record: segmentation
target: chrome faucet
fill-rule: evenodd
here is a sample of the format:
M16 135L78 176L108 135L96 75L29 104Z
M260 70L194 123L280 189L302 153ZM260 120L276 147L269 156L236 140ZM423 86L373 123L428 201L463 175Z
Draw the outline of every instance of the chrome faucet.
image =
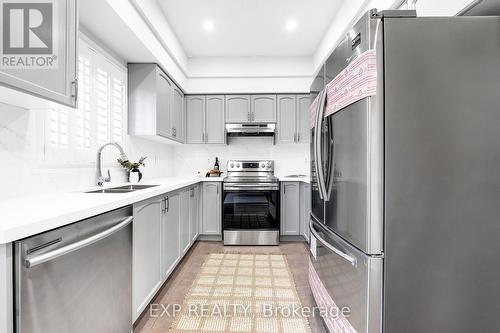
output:
M97 179L97 184L98 186L102 186L104 182L110 182L111 180L110 170L108 168L107 173L107 177L103 177L102 175L101 164L101 160L102 150L107 146L114 146L119 150L120 154L120 158L123 160L128 160L121 145L116 142L111 142L103 145L98 149L97 154L97 163L96 161L97 173L96 177Z

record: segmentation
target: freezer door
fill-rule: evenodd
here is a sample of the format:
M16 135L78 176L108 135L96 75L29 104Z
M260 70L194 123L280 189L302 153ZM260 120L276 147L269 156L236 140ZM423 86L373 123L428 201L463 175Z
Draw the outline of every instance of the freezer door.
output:
M309 282L318 307L326 307L328 315L323 318L326 326L331 333L336 332L380 333L382 326L382 298L383 276L383 258L368 256L350 245L324 227L315 222L311 222L310 227L312 243L309 272ZM346 316L337 315L341 311ZM332 307L340 310L331 311Z
M382 156L381 121L376 108L372 106L373 100L372 96L357 102L326 118L332 133L331 145L333 149L331 156L333 160L333 166L330 170L329 184L330 198L325 204L325 223L327 227L362 251L369 254L382 254L383 233L381 212L382 200L382 181L381 166Z

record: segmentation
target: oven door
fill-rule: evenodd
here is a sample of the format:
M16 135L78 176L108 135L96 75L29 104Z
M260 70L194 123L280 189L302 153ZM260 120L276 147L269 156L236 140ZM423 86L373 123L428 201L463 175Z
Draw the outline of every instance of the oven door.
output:
M224 244L231 245L261 245L276 244L279 238L280 219L279 218L279 191L277 186L250 184L244 184L232 185L224 184L223 199L223 218Z

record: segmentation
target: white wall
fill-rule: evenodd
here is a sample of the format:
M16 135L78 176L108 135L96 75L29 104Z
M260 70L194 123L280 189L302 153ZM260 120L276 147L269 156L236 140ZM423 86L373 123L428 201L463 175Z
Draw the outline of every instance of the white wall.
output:
M28 110L3 104L0 103L0 162L0 173L2 188L0 192L0 200L22 196L52 192L69 191L75 191L95 186L95 161L90 161L86 164L52 163L48 164L44 159L44 149L45 135L43 129L43 114L47 110ZM143 170L145 180L154 178L171 176L173 171L172 158L173 147L167 145L148 141L143 139L126 136L124 144L125 151L131 160L136 160L142 156L148 156L146 166ZM110 168L113 182L124 182L125 174L116 162L104 167ZM110 146L103 154L104 158L112 162L118 153Z
M175 176L187 177L197 176L199 171L203 177L208 170L212 168L216 157L220 158L220 166L222 171L226 172L226 167L228 159L273 159L275 162L275 174L281 176L292 174L302 174L309 175L309 144L285 145L272 145L272 138L230 138L230 145L189 145L175 146L173 156L173 161L175 168Z

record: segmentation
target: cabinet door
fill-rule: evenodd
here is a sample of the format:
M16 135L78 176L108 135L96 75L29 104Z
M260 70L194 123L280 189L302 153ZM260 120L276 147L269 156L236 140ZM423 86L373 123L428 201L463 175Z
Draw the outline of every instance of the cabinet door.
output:
M171 110L172 126L172 138L180 140L178 141L184 142L185 138L184 121L184 114L185 116L184 107L184 95L180 89L177 86L173 85L172 92L172 106Z
M221 144L225 143L225 125L224 118L225 114L224 109L224 95L219 95L217 96L206 96L206 133L205 142L213 144Z
M156 116L157 122L156 124L157 134L164 137L170 138L172 135L172 125L171 112L172 84L166 75L160 70L162 69L157 68L157 89L156 93L157 95Z
M188 96L186 99L186 142L189 144L199 144L204 143L205 127L205 96ZM224 123L222 118L221 122L223 127Z
M174 194L169 194L165 197L164 208L164 217L162 225L162 251L161 249L162 257L162 277L164 281L174 269L180 258L180 218L179 214L180 206L180 197L179 193L172 193Z
M190 189L185 189L180 194L180 248L181 256L185 254L188 250L191 243L190 232L190 211L189 207L190 199Z
M281 210L281 235L300 235L300 219L299 196L300 198L299 189L299 182L285 182L281 184Z
M202 228L201 233L207 235L221 235L221 182L203 182L203 192L202 196L203 200L202 217Z
M0 17L10 20L10 28L15 31L9 35L5 29L4 34L2 56L9 61L0 67L0 84L8 86L50 100L73 107L76 106L77 47L78 25L76 0L60 0L38 4L34 1L27 3L12 1L2 1L0 11ZM38 29L27 28L26 24L22 24L23 17L31 17L32 10L41 15L40 19L42 23ZM16 27L15 22L21 23L21 27ZM7 22L1 22L7 30ZM33 10L30 6L36 6Z
M278 113L277 133L278 139L278 143L295 143L297 139L296 122L297 124L296 113L296 95L279 95L277 99L277 103L278 107L277 111Z
M276 122L276 95L251 95L251 121L261 123Z
M310 113L309 113L311 101L309 95L297 95L296 100L297 104L296 108L297 112L297 143L310 143Z
M304 183L300 183L300 211L301 209L300 215L301 219L300 224L301 233L308 241L310 232L309 228L310 208L311 203L310 194L310 184Z
M139 316L161 285L162 281L161 270L161 234L162 208L162 200L159 198L155 198L134 205L133 240L133 312L134 321Z
M190 191L189 204L189 212L190 238L192 244L196 240L198 236L199 214L198 215L199 209L199 189L198 185L193 187Z
M250 95L225 95L226 123L233 123L250 122Z

